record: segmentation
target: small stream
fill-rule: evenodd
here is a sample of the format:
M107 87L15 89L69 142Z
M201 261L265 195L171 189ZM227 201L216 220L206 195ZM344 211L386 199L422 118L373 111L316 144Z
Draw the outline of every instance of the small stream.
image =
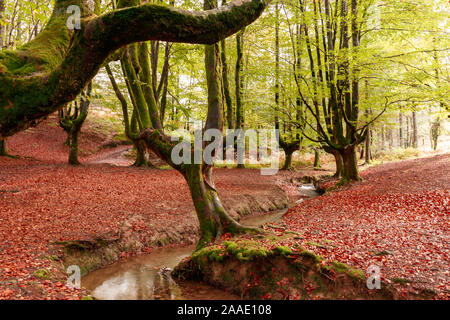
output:
M82 286L89 290L96 299L105 300L238 300L240 297L199 282L189 281L174 281L170 274L172 269L183 259L190 256L195 246L184 246L186 247L158 248L148 254L132 257L122 262L118 262L92 272L82 278ZM240 220L242 224L250 226L262 226L263 224L275 222L281 219L288 209L278 211L260 215L245 217ZM312 184L299 186L299 190L307 199L319 195Z

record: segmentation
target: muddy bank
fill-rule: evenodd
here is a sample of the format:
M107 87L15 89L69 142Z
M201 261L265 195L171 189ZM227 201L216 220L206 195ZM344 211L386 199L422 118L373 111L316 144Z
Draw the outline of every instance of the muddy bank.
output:
M221 288L247 299L392 299L396 298L395 291L382 282L379 290L368 290L365 274L360 270L353 269L346 265L339 262L323 263L322 258L301 247L291 248L276 245L274 241L266 241L272 236L268 235L264 240L253 238L235 238L205 248L195 253L188 259L179 264L173 272L173 276L179 279L201 280L215 287Z
M230 293L226 290L222 290L203 282L202 279L172 279L171 270L178 265L181 261L188 258L194 250L194 245L189 246L168 246L152 250L152 252L132 257L96 270L83 277L82 286L89 290L90 294L97 299L105 300L128 299L136 300L183 299L219 300L230 299L239 299L244 296L242 292L236 292L240 295ZM248 215L241 218L240 222L245 225L254 227L269 226L278 222L289 209L279 210L266 213ZM312 185L303 185L298 190L300 195L311 198L318 195ZM272 208L271 204L268 208Z

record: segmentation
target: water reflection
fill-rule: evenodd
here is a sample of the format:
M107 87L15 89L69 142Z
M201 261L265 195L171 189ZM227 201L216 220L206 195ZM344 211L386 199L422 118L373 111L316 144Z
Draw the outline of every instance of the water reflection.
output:
M240 297L198 282L189 281L175 282L171 276L171 271L183 259L190 256L195 246L186 247L164 248L155 249L149 254L132 257L123 262L119 262L91 272L82 279L82 286L89 290L94 297L101 300L158 300L191 299L200 300L215 299L220 300L239 299ZM279 220L286 213L287 209L275 212L244 218L239 222L251 226L258 226Z

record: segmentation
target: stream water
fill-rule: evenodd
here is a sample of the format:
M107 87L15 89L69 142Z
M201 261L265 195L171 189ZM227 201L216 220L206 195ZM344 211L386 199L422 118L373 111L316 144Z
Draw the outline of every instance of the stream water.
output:
M180 299L193 300L236 300L240 297L199 282L189 281L174 281L171 277L170 272L180 261L192 253L194 246L166 248L155 249L149 254L132 257L122 262L118 262L87 274L82 280L82 286L89 290L96 299L105 300L176 300ZM240 220L242 224L250 226L258 226L280 220L287 211L286 209L266 214L247 217ZM298 189L307 199L318 195L313 185L303 185Z

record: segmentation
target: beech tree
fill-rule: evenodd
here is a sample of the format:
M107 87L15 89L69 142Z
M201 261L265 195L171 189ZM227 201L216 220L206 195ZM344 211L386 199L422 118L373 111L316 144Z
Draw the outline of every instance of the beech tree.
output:
M223 126L222 111L222 104L219 93L217 71L217 42L237 32L258 18L270 1L263 0L236 0L225 6L216 9L211 2L205 2L205 12L193 12L150 4L139 5L139 0L120 0L117 6L123 8L98 16L91 12L84 0L55 0L54 11L47 25L35 39L15 51L1 51L0 59L0 140L37 124L50 114L62 108L77 97L116 50L128 45L149 40L205 44L205 61L208 83L208 112L205 129L215 128L221 130ZM176 144L164 132L160 116L155 103L151 100L149 114L152 127L146 126L139 137L147 143L145 144L184 176L189 186L201 228L200 246L213 240L225 232L236 233L250 231L230 217L222 205L212 179L212 167L204 164L189 164L175 165L171 159L171 153ZM80 29L70 30L66 24L71 15L66 8L74 4L81 9L81 20Z
M69 148L68 164L72 165L79 165L78 154L79 150L78 143L79 134L85 120L86 120L91 100L92 86L92 82L88 84L87 89L82 91L79 102L75 101L58 110L58 115L59 123L68 136L66 144Z

